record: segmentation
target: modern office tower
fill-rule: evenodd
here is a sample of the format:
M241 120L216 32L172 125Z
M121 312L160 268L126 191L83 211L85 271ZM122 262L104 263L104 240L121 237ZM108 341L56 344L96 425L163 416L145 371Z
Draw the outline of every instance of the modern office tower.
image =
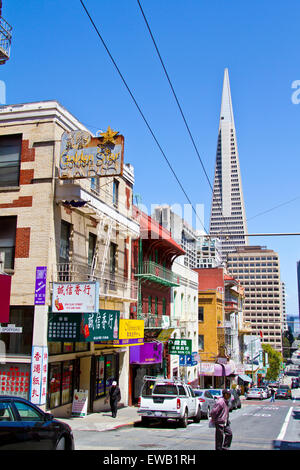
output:
M229 80L228 69L225 69L223 87L217 147L215 172L210 222L210 234L215 235L222 233L231 233L230 237L221 238L223 259L226 259L226 254L233 251L238 246L248 245L247 229L239 161L236 133L233 113Z
M281 352L282 350L282 293L280 277L280 264L278 254L274 251L261 246L245 246L239 248L233 253L229 253L227 266L228 272L241 282L245 289L244 320L250 323L254 334L262 335L262 343L270 344L273 348Z
M286 294L285 283L283 282L281 282L281 290L282 308L282 314L283 330L286 331L288 330L287 316L286 307Z

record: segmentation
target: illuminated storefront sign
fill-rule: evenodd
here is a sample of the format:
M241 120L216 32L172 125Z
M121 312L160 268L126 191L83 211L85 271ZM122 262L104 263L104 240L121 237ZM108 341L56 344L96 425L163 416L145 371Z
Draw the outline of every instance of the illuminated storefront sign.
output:
M99 137L92 137L88 132L82 131L65 132L62 136L59 169L59 178L64 179L72 179L92 177L121 176L123 172L124 146L124 137L108 127L107 132L100 132Z

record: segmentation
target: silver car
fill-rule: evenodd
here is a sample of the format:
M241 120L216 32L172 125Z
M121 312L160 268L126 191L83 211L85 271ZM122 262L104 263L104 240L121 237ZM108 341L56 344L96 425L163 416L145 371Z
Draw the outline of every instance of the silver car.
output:
M206 418L208 419L210 416L210 412L213 407L215 403L215 401L212 394L211 394L210 390L204 389L193 389L194 393L200 403L201 407L201 415Z

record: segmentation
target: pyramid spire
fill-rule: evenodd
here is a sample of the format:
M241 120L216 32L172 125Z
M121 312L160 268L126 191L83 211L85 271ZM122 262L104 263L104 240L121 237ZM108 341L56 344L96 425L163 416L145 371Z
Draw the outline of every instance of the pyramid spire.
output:
M225 259L227 253L235 250L238 245L241 246L248 244L247 229L242 186L236 135L233 113L230 87L228 70L226 67L224 74L219 128L213 194L210 224L210 233L215 235L223 233L231 233L229 239L221 238L223 259Z
M229 122L234 126L234 119L232 105L230 86L228 70L227 67L224 72L223 89L222 93L221 110L220 117L220 121L223 120Z

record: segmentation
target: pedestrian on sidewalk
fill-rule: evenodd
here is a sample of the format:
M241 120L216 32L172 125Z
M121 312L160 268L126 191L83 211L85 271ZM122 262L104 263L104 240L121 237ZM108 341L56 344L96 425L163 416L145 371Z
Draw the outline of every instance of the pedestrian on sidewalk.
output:
M222 392L222 396L216 402L211 412L211 420L216 429L215 434L215 450L227 450L230 448L232 440L232 431L230 426L229 415L229 401L231 398L231 391L225 388Z
M113 381L107 397L105 401L108 402L108 398L109 398L112 415L113 418L116 418L117 414L117 409L118 403L121 399L121 393L116 381Z
M271 388L271 398L270 402L275 402L275 392L274 388Z

